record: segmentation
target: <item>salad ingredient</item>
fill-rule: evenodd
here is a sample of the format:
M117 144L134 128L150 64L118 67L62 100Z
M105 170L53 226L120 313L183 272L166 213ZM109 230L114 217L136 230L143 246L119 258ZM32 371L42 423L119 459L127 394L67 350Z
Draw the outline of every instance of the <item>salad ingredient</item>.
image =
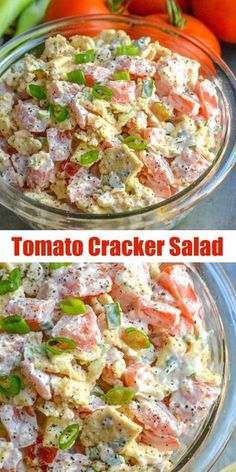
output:
M193 441L195 433L211 410L221 391L221 378L214 370L214 360L208 344L209 334L206 329L198 279L196 291L192 269L182 264L113 263L37 264L40 280L27 276L36 270L35 264L14 264L14 269L22 273L22 287L19 292L7 293L0 296L3 320L18 318L23 321L38 323L38 332L0 331L0 417L2 430L0 444L1 458L14 447L16 463L20 461L27 470L32 468L66 471L73 467L77 470L97 470L111 472L116 467L132 472L134 467L157 472L172 470L174 458L171 453L178 450L180 455ZM7 279L9 273L7 267L2 269L2 276Z
M167 12L167 1L165 0L147 0L144 2L140 0L131 0L128 5L129 12L133 14L138 15L145 16L154 14L165 13ZM177 3L181 8L184 12L190 12L191 10L191 0L177 0Z
M167 0L168 10L168 14L150 15L146 18L150 20L156 21L158 25L166 27L173 31L180 32L182 31L185 34L203 43L207 47L211 49L219 55L221 54L221 49L220 44L216 36L213 31L204 24L206 22L203 22L191 15L186 14L182 13L180 8L176 5L175 0ZM181 42L181 38L176 38L176 40ZM211 12L212 15L212 9Z
M228 0L223 2L219 0L207 0L203 2L200 0L193 0L192 3L194 14L210 28L215 34L218 38L224 41L232 43L236 43L235 17L236 15L236 5L234 1Z
M78 16L100 14L109 14L110 10L106 6L103 0L83 0L78 2L77 0L72 0L69 5L63 0L51 0L45 15L45 21L51 21L56 19L65 17L70 16Z
M8 111L0 116L0 133L3 150L7 148L7 156L0 170L2 180L20 189L33 199L41 198L50 206L81 213L108 214L125 212L149 207L177 194L205 173L214 162L221 142L221 111L219 105L220 91L215 80L203 76L198 62L163 48L158 42L151 43L149 36L134 41L123 31L106 30L94 37L77 35L68 39L59 35L48 38L40 59L28 54L22 59L22 63L6 73L2 80L2 86L7 87Z
M15 333L22 334L26 334L30 332L30 329L28 324L24 319L17 315L13 315L15 316L8 316L4 318L0 321L0 328L2 328L5 332L10 333L17 334Z

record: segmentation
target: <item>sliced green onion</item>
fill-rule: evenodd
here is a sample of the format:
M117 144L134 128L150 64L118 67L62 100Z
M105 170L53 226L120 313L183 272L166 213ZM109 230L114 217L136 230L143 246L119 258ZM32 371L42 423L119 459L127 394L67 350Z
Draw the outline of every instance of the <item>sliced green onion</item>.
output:
M94 98L99 99L110 100L113 96L114 92L109 88L108 87L103 85L95 84L93 87L92 94Z
M125 45L117 47L116 52L116 56L122 56L120 55L131 56L139 56L140 54L140 49L138 46L134 45Z
M113 303L105 305L105 309L107 322L109 330L110 329L114 329L120 326L121 324L121 312L119 303L115 302L116 303Z
M113 388L106 393L103 397L104 401L109 404L112 405L127 405L131 402L135 395L135 391L132 388L119 386Z
M128 346L136 350L146 349L150 347L151 345L149 338L141 331L136 328L131 327L125 329L124 335L123 339Z
M155 102L152 106L152 110L156 117L161 121L166 121L170 120L171 116L171 114L169 110L163 103L159 102Z
M68 117L69 113L69 111L66 107L59 104L51 104L49 107L49 109L50 115L53 120L57 122L61 122L65 121Z
M115 80L125 80L129 81L130 79L130 75L128 71L118 71L113 74L114 81Z
M50 338L44 345L46 350L51 353L55 355L59 355L72 352L76 347L77 345L75 341L71 339L64 337L56 337L54 338Z
M65 266L69 266L73 263L50 263L49 266L50 270L52 270L53 271Z
M142 97L146 98L147 97L151 97L153 95L154 87L154 81L151 79L147 79L143 81L142 96Z
M86 306L82 300L75 298L67 298L69 299L62 300L60 303L60 307L63 312L70 315L82 315L86 313L87 313L88 310L87 310Z
M93 49L91 49L83 53L80 53L75 56L75 60L76 64L80 64L94 62L95 58L95 50Z
M21 269L17 268L13 270L8 274L8 279L4 280L0 280L0 295L4 295L10 292L13 292L17 290L22 284L20 270Z
M40 100L42 99L46 99L47 97L46 93L43 87L35 84L30 84L29 87L30 94L35 98Z
M21 389L21 381L19 377L15 375L9 374L0 374L0 394L2 394L8 397L13 397L19 394L19 393Z
M10 316L3 318L0 322L0 326L5 332L15 334L26 334L30 332L31 331L29 326L27 322L21 317L17 315L13 315L15 316Z
M148 144L146 140L144 140L141 136L137 135L132 135L127 137L122 141L130 148L139 151L144 150L146 149Z
M80 432L80 425L78 424L72 424L65 428L63 432L61 434L59 438L59 448L63 450L69 448L74 444L78 437Z
M80 159L80 163L82 166L86 166L92 164L98 160L99 156L99 151L97 150L94 150L87 152L82 155Z
M86 85L86 79L83 71L81 70L77 70L69 72L68 71L67 76L69 81L75 83L82 85Z

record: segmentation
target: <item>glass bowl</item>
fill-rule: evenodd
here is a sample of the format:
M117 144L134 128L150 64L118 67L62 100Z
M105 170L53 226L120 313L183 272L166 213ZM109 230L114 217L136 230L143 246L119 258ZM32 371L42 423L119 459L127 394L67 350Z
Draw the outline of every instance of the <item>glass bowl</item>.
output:
M216 372L222 376L222 389L220 397L195 435L192 443L175 463L172 472L208 472L219 457L227 443L236 425L236 365L235 361L236 351L236 299L234 290L228 278L220 264L189 264L189 270L197 291L200 295L202 300L205 314L205 322L208 331L213 331L215 336L210 336L209 341L210 348L212 355L212 363Z
M236 81L234 75L220 57L199 42L191 39L181 33L175 33L152 22L130 16L97 15L93 16L69 18L45 24L13 39L0 49L0 77L4 74L10 67L27 53L39 53L42 49L45 40L50 36L59 33L67 37L77 34L85 34L94 36L106 28L122 29L128 32L133 39L146 35L150 36L153 41L158 40L162 45L170 48L174 51L193 57L201 62L201 72L215 82L217 88L222 114L222 137L216 157L213 163L202 176L184 190L160 203L138 210L109 215L98 215L81 213L77 210L67 211L47 206L26 196L20 191L15 189L7 184L0 178L0 203L17 214L33 228L38 229L155 229L166 229L174 227L194 206L210 194L225 178L235 163L236 146L235 142L236 130Z

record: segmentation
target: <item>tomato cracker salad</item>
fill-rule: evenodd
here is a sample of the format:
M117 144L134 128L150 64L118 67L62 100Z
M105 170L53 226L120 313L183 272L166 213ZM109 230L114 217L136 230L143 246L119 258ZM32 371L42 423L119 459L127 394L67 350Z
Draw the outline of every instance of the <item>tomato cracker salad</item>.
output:
M91 214L111 214L144 208L168 199L193 183L212 165L221 141L221 113L215 83L199 73L200 64L194 60L177 54L146 37L133 40L123 31L105 30L94 38L76 35L68 39L60 35L48 38L40 58L29 53L4 74L0 83L0 171L2 179L9 184L22 190L27 196L50 206Z
M1 307L0 330L0 469L4 472L148 472L166 472L171 470L175 461L173 456L191 443L202 422L210 412L220 393L221 377L215 372L209 342L214 333L206 331L201 296L195 288L190 268L182 264L130 263L126 264L78 263L72 264L60 263L42 264L0 265L0 301Z

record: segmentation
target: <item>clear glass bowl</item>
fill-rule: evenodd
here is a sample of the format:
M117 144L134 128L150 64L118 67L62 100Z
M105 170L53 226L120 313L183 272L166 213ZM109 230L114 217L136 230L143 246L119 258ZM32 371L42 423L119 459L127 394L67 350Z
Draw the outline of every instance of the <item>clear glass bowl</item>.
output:
M231 435L236 425L236 365L235 361L236 355L236 320L235 316L236 310L236 300L234 291L225 273L219 264L192 264L188 266L197 291L201 296L205 313L205 322L208 330L215 332L209 339L210 347L212 355L212 362L215 371L219 373L222 377L222 391L219 399L210 412L195 434L191 445L188 444L186 451L181 453L181 457L176 457L172 472L208 472L220 455Z
M22 192L9 186L0 177L0 203L14 212L31 226L36 229L157 229L168 229L174 226L198 203L212 192L225 178L235 163L236 147L235 141L236 113L236 81L234 75L223 61L215 54L200 43L190 39L182 34L171 31L139 18L129 16L108 16L99 15L80 18L71 18L45 24L32 30L21 36L15 38L0 49L0 77L4 74L10 67L27 53L38 53L42 48L46 38L55 34L59 33L67 37L77 34L85 34L94 36L106 28L124 29L135 39L140 36L149 35L153 41L159 40L162 45L170 48L175 51L195 58L202 63L201 72L213 80L217 87L222 113L222 138L217 155L212 166L196 181L187 188L163 202L151 206L144 209L112 215L97 215L80 213L76 211L66 211L50 207L42 204L25 196Z

